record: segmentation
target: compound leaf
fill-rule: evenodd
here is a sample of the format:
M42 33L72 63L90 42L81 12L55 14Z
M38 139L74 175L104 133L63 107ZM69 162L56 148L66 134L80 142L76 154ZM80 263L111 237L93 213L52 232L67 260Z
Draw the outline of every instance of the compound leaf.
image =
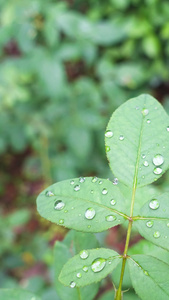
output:
M159 102L155 100L152 96L144 94L136 98L131 99L119 107L113 114L108 124L105 135L105 139L107 155L112 171L118 178L121 181L125 184L130 187L137 183L137 187L143 186L151 183L159 178L169 167L169 158L168 154L169 150L169 117Z

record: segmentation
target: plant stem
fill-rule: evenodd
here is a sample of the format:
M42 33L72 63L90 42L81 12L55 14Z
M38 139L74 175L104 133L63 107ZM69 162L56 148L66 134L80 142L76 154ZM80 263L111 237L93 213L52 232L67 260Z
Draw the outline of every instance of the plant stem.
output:
M51 170L50 159L49 161L49 156L48 152L49 148L48 138L45 136L43 134L40 138L40 153L41 163L42 167L43 177L45 181L45 185L48 185L52 184Z

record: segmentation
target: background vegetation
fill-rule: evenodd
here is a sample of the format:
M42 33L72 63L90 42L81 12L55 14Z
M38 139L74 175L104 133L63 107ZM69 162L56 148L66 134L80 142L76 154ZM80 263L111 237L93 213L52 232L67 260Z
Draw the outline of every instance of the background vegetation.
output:
M169 91L169 2L154 0L109 0L105 1L97 0L67 0L49 1L35 0L0 0L0 138L1 174L0 189L1 198L0 209L0 262L1 266L0 277L0 287L16 287L20 286L38 294L44 299L57 299L56 292L51 286L54 279L52 265L52 246L55 240L62 240L66 231L41 219L36 213L35 200L38 193L49 184L57 181L80 176L96 176L113 178L109 170L105 155L104 142L104 131L110 116L116 108L126 100L139 94L147 92L153 95L169 109L168 95ZM108 236L106 241L111 248L114 243L121 241L119 248L123 249L123 233L116 227ZM162 189L167 190L169 173L163 179ZM97 238L103 243L105 236L99 234Z

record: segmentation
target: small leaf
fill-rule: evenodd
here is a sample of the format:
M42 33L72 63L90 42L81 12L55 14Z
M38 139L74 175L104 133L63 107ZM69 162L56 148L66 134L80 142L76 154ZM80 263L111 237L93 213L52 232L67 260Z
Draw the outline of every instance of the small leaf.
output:
M25 290L19 289L0 289L0 299L7 300L24 300L22 299L27 300L39 300L41 299L30 292Z
M143 300L151 299L156 300L162 299L169 300L169 265L153 257L145 255L132 255L128 260L128 262L130 273L131 278L133 286L136 292L139 296Z
M67 262L64 266L59 276L59 280L66 286L77 287L81 287L99 281L105 277L113 271L113 270L121 260L121 256L116 252L109 249L101 248L99 249L85 250L76 255ZM72 286L71 283L75 283Z
M165 249L169 250L169 204L168 206L169 193L165 193L161 195L156 197L155 197L147 202L142 208L140 211L140 213L138 218L140 218L135 220L135 224L139 232L143 237L157 245Z
M86 232L100 232L124 222L126 217L121 211L121 209L125 210L124 204L125 202L117 184L113 184L110 180L100 179L96 177L91 177L85 178L81 177L75 179L63 181L55 184L51 186L40 194L37 199L37 208L41 216L53 222L64 226L70 228Z
M62 243L57 241L55 245L54 252L54 259L55 279L55 283L56 289L60 299L63 300L68 299L66 300L71 300L78 299L78 295L80 294L81 298L81 300L87 300L85 299L91 300L94 298L98 291L99 287L98 282L97 284L93 284L88 287L84 287L76 289L71 289L68 287L63 286L58 279L59 274L63 266L66 262L69 259L75 254L86 248L87 244L88 245L88 249L93 247L97 247L98 246L98 242L94 234L88 233L82 233L71 230L66 236L66 237Z
M113 172L118 178L121 181L125 184L130 187L137 183L137 187L143 186L157 180L169 167L169 158L168 154L169 150L169 117L159 102L149 95L142 95L128 101L119 107L113 114L108 124L105 136L106 147L110 150L107 152L107 156L110 163L110 166ZM153 159L159 155L162 157L161 162ZM111 137L106 135L108 131L113 133Z

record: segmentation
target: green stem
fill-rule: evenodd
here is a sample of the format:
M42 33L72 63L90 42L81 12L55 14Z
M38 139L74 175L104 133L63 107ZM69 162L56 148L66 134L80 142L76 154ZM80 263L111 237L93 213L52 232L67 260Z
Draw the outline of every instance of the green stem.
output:
M45 184L48 185L52 184L51 170L51 166L50 163L49 156L48 152L49 148L48 138L45 136L41 136L40 139L40 154L42 169L43 177L45 181Z

